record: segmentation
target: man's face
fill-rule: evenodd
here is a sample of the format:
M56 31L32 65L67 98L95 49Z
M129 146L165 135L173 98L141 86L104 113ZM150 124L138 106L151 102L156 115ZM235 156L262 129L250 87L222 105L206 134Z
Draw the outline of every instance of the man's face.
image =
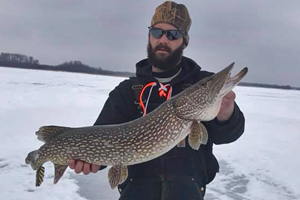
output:
M150 33L149 38L149 42L147 50L148 54L148 58L150 63L154 68L159 69L161 70L159 71L165 71L171 69L177 65L180 61L182 56L183 49L185 48L182 37L178 39L174 40L170 40L166 37L165 33L161 38L154 38ZM160 23L153 26L164 30L171 30L178 29L173 26L169 24L164 23Z

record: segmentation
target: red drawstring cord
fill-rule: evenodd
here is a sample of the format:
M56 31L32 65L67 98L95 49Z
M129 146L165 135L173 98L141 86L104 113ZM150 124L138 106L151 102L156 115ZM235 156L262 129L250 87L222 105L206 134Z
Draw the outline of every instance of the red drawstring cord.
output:
M160 84L159 93L160 98L162 96L166 97L166 101L167 100L170 98L172 90L172 86L171 88L170 84L163 85L162 83L158 83ZM168 90L168 86L170 88L169 91ZM168 93L167 95L166 93L168 91Z
M155 83L156 86L156 82L151 82L147 84L142 88L142 89L139 96L139 102L141 106L142 110L144 114L142 115L145 116L146 114L146 109L142 99L143 94L145 89L150 86L153 87ZM146 103L147 105L148 100ZM150 94L149 95L150 97Z
M139 103L143 112L143 116L147 115L146 114L146 111L149 100L153 87L156 86L157 83L155 82L151 82L147 84L142 88L142 89L139 96ZM171 84L162 85L164 84L159 83L160 84L159 93L160 98L162 96L166 97L166 101L167 100L171 97L172 90L172 87L169 85ZM150 87L151 85L151 89L148 98L146 102L146 107L144 104L142 99L144 91L147 87ZM169 91L167 87L168 87L170 88ZM168 91L167 93L166 95L166 91Z

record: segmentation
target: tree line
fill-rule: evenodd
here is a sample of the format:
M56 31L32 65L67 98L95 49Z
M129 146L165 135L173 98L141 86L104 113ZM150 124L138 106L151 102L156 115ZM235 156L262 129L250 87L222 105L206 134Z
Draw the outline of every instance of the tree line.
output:
M1 53L0 58L0 62L12 63L16 63L16 64L20 63L24 64L37 65L39 64L39 60L34 59L32 56L28 56L20 54L12 53Z
M271 84L255 83L241 82L237 85L241 86L254 87L268 88L281 89L286 89L290 90L291 89L296 90L300 90L300 88L289 86L291 85L281 85Z
M19 68L32 69L41 70L62 71L73 72L93 74L128 77L130 76L134 76L134 73L128 72L113 71L105 70L101 68L96 68L89 66L85 64L80 61L68 61L61 64L55 66L39 64L39 60L35 59L31 56L21 55L23 54L9 53L0 53L0 66L9 67ZM292 87L288 85L276 85L255 83L251 83L241 82L239 86L262 87L267 88L290 89L300 90L300 88Z
M0 66L18 68L30 69L43 70L60 71L75 72L82 73L95 74L104 75L121 76L130 77L128 76L133 76L134 74L130 72L125 72L113 71L105 70L101 68L96 68L89 66L85 64L80 61L70 61L64 62L58 65L49 65L41 64L40 65L39 60L32 58L34 57L15 53L1 53L0 56Z

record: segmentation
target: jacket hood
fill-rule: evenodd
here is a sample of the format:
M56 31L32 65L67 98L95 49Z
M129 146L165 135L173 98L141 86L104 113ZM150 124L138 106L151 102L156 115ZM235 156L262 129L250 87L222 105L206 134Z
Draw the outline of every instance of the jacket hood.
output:
M171 84L175 84L176 83L181 82L192 77L196 74L201 70L201 68L196 62L191 59L184 56L183 55L180 64L182 69L178 77L177 77L171 81ZM152 66L149 64L148 59L143 59L136 64L136 76L138 77L142 80L146 82L153 81L155 81L154 77L152 75Z

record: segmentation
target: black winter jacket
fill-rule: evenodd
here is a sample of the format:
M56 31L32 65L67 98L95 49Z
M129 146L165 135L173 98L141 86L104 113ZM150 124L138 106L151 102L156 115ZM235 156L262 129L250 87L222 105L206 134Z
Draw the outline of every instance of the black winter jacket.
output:
M193 199L202 199L205 191L205 187L215 176L219 169L219 165L213 153L213 144L223 144L232 142L238 139L244 131L244 117L238 106L235 104L234 112L230 120L226 122L220 123L215 119L207 122L202 122L208 131L209 139L207 145L202 145L198 151L192 150L187 143L185 148L175 147L170 151L160 157L150 161L132 166L128 166L129 176L126 181L119 188L121 195L121 199ZM135 119L141 116L141 111L139 107L136 103L136 95L132 88L135 83L130 78L119 84L110 94L98 118L94 125L103 125L124 123ZM182 71L169 83L172 87L172 97L179 93L188 86L195 83L203 78L213 74L203 70L192 60L184 56L180 64ZM145 85L150 82L157 81L152 75L151 67L146 59L137 63L136 78L140 84ZM153 88L147 109L148 114L166 100L158 96L158 85L157 88ZM149 95L150 89L144 91L143 97L147 99ZM193 193L194 196L188 196Z

